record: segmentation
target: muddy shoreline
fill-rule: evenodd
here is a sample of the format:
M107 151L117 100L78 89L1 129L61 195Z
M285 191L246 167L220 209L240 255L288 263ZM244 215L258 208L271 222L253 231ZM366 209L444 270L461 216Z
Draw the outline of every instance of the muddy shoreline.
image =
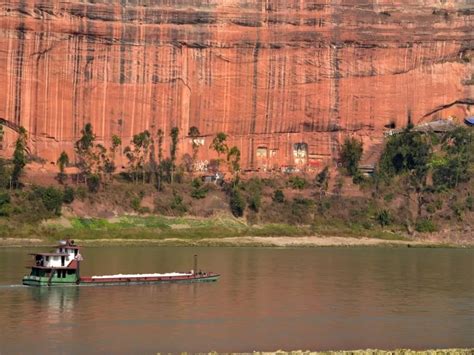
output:
M85 246L100 246L109 245L120 246L143 245L172 246L228 247L410 247L447 248L473 248L474 244L470 243L446 243L430 240L389 240L363 237L359 238L350 237L328 236L300 236L296 237L286 236L271 237L245 236L240 237L212 238L195 239L177 238L151 239L143 239L137 238L132 239L114 238L92 239L76 239L76 243ZM19 247L42 246L49 246L53 244L50 240L37 238L0 238L0 247Z

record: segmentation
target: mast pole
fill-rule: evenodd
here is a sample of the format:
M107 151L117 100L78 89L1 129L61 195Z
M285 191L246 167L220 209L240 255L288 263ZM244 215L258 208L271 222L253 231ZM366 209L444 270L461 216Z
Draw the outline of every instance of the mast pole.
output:
M80 282L80 260L77 260L76 278L76 284L79 284Z
M194 274L197 274L198 264L198 257L195 253L194 258Z

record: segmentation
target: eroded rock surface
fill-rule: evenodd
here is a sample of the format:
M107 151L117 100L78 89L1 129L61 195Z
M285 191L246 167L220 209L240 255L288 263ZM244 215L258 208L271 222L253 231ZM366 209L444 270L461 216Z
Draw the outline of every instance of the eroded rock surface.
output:
M413 123L453 115L461 119L468 115L473 99L473 7L470 0L264 0L98 0L67 1L11 0L0 3L0 114L9 127L4 145L11 151L15 128L22 125L30 132L30 146L33 153L54 162L62 150L71 152L85 122L91 122L99 139L108 145L113 134L120 135L126 146L134 133L149 129L155 132L159 127L168 134L172 126L178 126L185 135L191 126L197 126L204 137L204 148L199 151L199 159L208 160L215 156L207 149L214 133L224 131L230 135L230 143L242 149L242 165L249 168L300 163L318 166L337 157L338 145L346 135L357 134L364 140L368 157L380 142L386 126L403 127L410 119ZM179 146L179 154L191 153L191 140L183 137ZM295 145L299 142L303 152L295 158Z

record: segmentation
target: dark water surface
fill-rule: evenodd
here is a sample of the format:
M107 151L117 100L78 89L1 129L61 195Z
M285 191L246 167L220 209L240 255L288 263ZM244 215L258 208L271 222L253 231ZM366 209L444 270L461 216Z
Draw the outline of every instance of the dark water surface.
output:
M217 283L98 287L74 287L45 289L11 286L18 285L29 261L28 249L0 249L0 354L17 353L146 353L188 351L233 351L310 349L314 350L374 348L436 348L474 347L474 250L457 249L327 248L287 249L256 248L105 247L84 249L83 275L119 273L184 271L192 268L192 255L198 252L202 269L221 273L223 277Z

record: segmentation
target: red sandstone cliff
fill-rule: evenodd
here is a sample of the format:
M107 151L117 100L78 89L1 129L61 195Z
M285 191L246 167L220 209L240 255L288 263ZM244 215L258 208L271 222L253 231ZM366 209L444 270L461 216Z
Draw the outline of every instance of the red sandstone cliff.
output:
M0 3L0 116L12 129L22 124L30 134L30 146L33 153L54 162L63 148L70 153L84 123L91 122L100 140L108 143L113 134L120 135L126 145L133 134L146 129L163 129L167 135L174 125L186 134L190 126L197 126L205 138L205 148L217 131L230 134L231 142L241 148L243 167L295 163L294 143L307 143L307 162L316 165L337 156L338 143L348 134L360 134L367 149L379 142L387 125L405 126L410 119L415 123L433 118L454 115L461 119L468 114L473 100L473 7L468 0L195 0L78 0L67 2L55 0L12 0ZM191 141L184 137L180 142L180 154L191 151ZM200 158L208 160L211 156L207 149L200 149ZM15 135L8 133L5 142L11 146Z

